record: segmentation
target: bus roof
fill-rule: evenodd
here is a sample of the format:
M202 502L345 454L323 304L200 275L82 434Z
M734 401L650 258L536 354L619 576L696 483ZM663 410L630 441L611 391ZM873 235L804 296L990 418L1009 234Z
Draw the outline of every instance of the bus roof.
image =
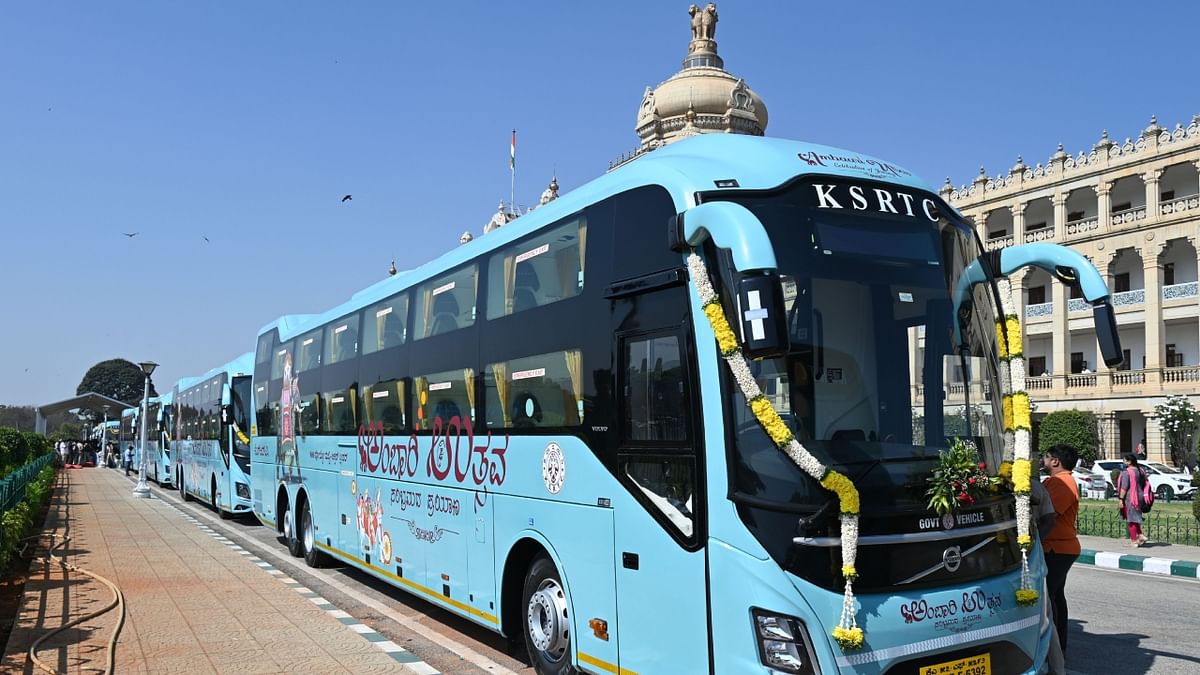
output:
M380 281L353 294L348 300L318 315L293 315L281 317L260 329L259 336L279 327L281 340L287 340L313 326L320 325L432 278L491 250L497 249L611 196L644 185L659 185L667 190L678 212L695 205L695 193L717 189L717 181L736 180L738 187L729 191L775 188L803 174L821 174L880 180L932 192L928 185L900 166L855 152L807 142L734 134L704 134L680 141L641 156L621 166L469 243L461 244L425 264Z
M182 378L175 384L175 391L181 392L192 386L203 382L221 373L227 373L233 376L253 374L254 360L254 352L247 352L224 364L213 368L199 376Z

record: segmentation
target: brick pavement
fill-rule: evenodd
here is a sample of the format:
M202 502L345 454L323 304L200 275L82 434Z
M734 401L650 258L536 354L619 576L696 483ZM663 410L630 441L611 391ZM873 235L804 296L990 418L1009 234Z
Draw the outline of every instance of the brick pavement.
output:
M115 648L115 673L351 673L400 672L401 664L299 592L290 591L280 580L236 550L186 522L178 510L160 499L138 499L131 496L131 485L119 471L93 468L61 472L44 531L71 536L69 544L58 553L70 563L111 580L124 592L125 616ZM27 656L28 647L41 635L69 620L105 606L113 595L102 583L56 565L40 568L35 561L16 622L0 665L0 672L28 673L39 672ZM43 642L37 656L63 673L104 673L108 643L120 614L114 609ZM45 537L39 555L45 554Z

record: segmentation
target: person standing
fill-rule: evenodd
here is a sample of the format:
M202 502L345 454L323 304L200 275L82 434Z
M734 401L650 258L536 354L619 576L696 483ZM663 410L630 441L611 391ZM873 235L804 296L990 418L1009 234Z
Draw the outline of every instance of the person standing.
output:
M134 449L131 443L126 449L124 461L125 475L129 476L133 467L134 457Z
M1147 459L1146 450L1146 439L1142 438L1137 445L1135 449L1135 455L1137 459L1142 460Z
M1118 479L1119 508L1122 518L1126 521L1131 546L1139 547L1146 543L1147 539L1142 530L1142 498L1148 478L1144 469L1138 465L1136 456L1128 453L1122 456L1125 465Z
M1076 523L1079 507L1079 493L1070 469L1077 464L1078 452L1071 446L1060 444L1047 449L1042 456L1043 466L1050 475L1044 485L1054 507L1055 517L1053 528L1042 540L1047 568L1047 587L1053 620L1064 659L1067 652L1068 636L1068 608L1065 593L1066 578L1070 568L1080 555L1081 549L1077 534Z

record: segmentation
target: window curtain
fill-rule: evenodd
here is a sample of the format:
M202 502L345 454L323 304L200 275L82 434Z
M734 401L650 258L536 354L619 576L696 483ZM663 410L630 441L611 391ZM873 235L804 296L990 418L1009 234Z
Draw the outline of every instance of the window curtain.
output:
M502 414L504 428L511 428L511 420L509 408L509 402L511 391L511 384L508 380L507 371L507 367L505 363L497 363L492 365L493 373L495 378L497 395L499 399L500 406Z
M425 286L422 293L423 309L423 323L420 338L428 337L432 334L432 330L433 294L432 296L433 284Z
M581 351L575 350L565 352L566 365L570 376L572 388L574 396L576 409L578 416L576 423L582 423L583 416L582 367L582 356Z
M504 288L504 308L503 315L507 316L513 313L515 281L515 269L516 267L515 256L511 255L506 255L503 260Z
M581 218L579 228L579 269L581 280L584 276L585 269L586 251L587 224L585 218Z
M429 382L427 377L417 377L415 380L415 386L417 397L417 425L419 429L426 430L431 428L429 416L430 411L425 410L428 400L428 390Z
M463 372L469 408L469 413L472 423L475 418L476 395L475 388L475 378L473 369L467 367Z

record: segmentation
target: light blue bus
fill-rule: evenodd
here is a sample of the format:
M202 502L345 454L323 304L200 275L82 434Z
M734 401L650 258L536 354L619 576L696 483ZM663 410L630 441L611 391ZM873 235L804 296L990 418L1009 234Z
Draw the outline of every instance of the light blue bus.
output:
M312 566L332 558L359 568L471 620L522 642L537 673L909 673L914 672L1031 673L1043 670L1051 634L1044 599L1018 606L1021 564L1013 495L1005 490L943 519L927 509L926 481L947 445L948 387L965 384L983 418L966 425L992 471L1002 457L996 278L1026 264L1047 268L1095 302L1102 343L1116 341L1105 287L1087 260L1059 246L1012 247L989 255L963 217L903 168L865 155L802 142L719 134L696 137L656 150L415 270L381 281L319 316L281 318L260 330L255 361L256 419L252 442L253 511ZM792 434L819 462L849 477L861 497L853 615L866 634L860 649L843 649L830 633L842 621L844 577L838 499L778 448L747 403L750 377ZM737 377L728 369L701 301L701 288L720 301L751 370ZM1040 590L1045 568L1035 547L1029 573ZM691 252L704 264L688 270Z
M134 450L134 456L133 465L135 470L139 465L141 455L140 432L139 422L140 416L140 406L126 408L121 411L120 424L118 435L118 467L123 468L125 463L127 450L132 446Z
M173 486L175 473L171 461L171 435L173 391L148 400L147 431L147 441L145 445L147 478L162 486ZM139 443L135 452L143 452ZM139 425L137 433L142 433Z
M200 376L180 380L174 387L175 429L176 483L185 501L195 498L208 504L224 518L250 512L250 478L251 472L249 426L251 407L251 380L254 354L247 353Z

